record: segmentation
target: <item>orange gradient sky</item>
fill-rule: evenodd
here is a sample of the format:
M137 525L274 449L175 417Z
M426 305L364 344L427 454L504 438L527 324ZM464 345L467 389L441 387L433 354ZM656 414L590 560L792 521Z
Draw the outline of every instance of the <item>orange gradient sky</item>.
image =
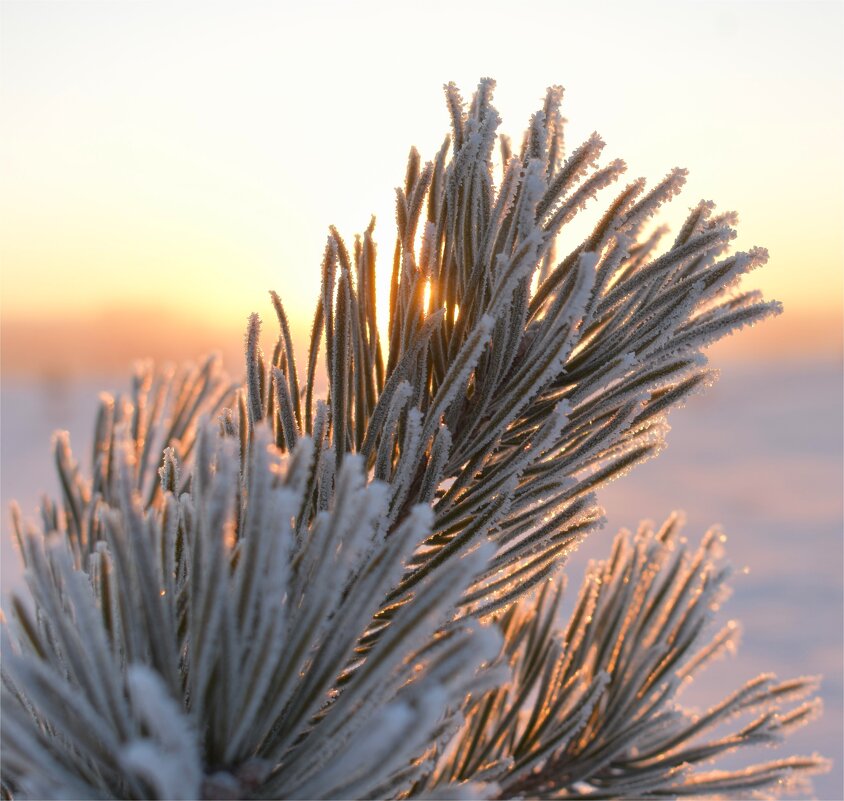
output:
M841 45L844 5L839 2L737 2L527 3L252 2L6 2L0 26L0 242L4 371L78 357L75 370L91 369L84 356L108 345L120 359L147 354L180 358L211 341L237 349L248 312L256 310L273 326L266 290L278 289L299 332L310 325L327 225L333 222L349 240L376 213L383 279L392 246L394 188L402 179L408 146L415 143L425 159L434 155L448 126L440 85L454 79L468 96L481 75L495 76L502 131L518 136L549 83L564 84L569 146L577 146L595 129L607 140L606 158L624 157L631 173L657 180L676 164L691 170L687 188L663 219L676 228L688 207L704 197L741 213L738 246L766 245L772 261L749 281L785 303L792 324L771 323L769 339L793 337L840 351L844 212L844 64Z

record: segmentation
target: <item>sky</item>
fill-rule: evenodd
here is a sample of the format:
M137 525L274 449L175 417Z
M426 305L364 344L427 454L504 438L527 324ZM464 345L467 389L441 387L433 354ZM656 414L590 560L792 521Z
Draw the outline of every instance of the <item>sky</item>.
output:
M790 347L840 347L844 243L844 74L842 2L681 1L653 3L485 2L208 2L4 0L0 9L0 274L4 369L57 360L82 364L99 349L180 356L200 339L238 348L249 312L272 316L267 290L278 290L301 336L313 312L327 227L333 222L350 241L376 213L381 258L392 250L394 188L401 182L409 145L432 158L448 128L441 84L453 79L468 97L481 76L494 76L502 129L518 138L549 84L563 84L568 146L574 147L596 129L607 141L606 158L624 157L631 175L657 181L674 165L690 169L687 188L663 219L676 228L688 208L704 197L740 213L738 248L765 245L772 261L749 282L787 305L786 322L771 323L769 341L791 339Z

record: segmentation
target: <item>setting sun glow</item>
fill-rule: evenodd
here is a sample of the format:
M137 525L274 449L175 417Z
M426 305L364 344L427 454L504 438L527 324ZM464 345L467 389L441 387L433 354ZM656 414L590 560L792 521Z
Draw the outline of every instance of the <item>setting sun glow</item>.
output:
M190 4L67 2L7 3L3 9L1 117L3 176L0 194L4 370L17 369L22 341L55 340L53 325L69 340L93 320L109 319L114 340L136 340L138 352L121 350L115 360L143 354L147 336L156 357L172 351L238 346L250 311L271 319L267 290L279 291L298 340L307 337L319 284L319 267L329 224L335 224L349 244L375 213L382 294L387 291L395 228L394 188L402 182L408 147L415 143L425 161L434 156L449 128L439 84L453 79L468 95L482 74L497 78L496 102L506 132L519 131L549 83L565 84L566 147L576 147L596 128L607 142L606 159L625 155L631 178L643 174L653 183L678 163L691 171L687 188L662 219L676 229L688 208L704 196L741 213L738 247L767 246L772 261L756 281L769 296L784 300L791 319L840 320L842 259L842 110L828 98L841 96L842 76L835 25L826 24L842 7L771 3L759 15L749 3L664 4L637 31L635 70L621 79L594 54L595 41L576 32L601 27L601 50L624 49L632 20L647 12L620 3L614 11L619 23L607 28L597 6L539 3L542 14L572 32L563 48L540 49L500 21L498 5L473 2L448 6L449 28L437 25L438 14L412 14L412 6L372 2L354 5L323 3L206 5L198 15ZM408 29L416 42L436 43L437 65L405 52ZM700 56L690 57L686 41L692 28ZM43 351L45 364L62 349Z

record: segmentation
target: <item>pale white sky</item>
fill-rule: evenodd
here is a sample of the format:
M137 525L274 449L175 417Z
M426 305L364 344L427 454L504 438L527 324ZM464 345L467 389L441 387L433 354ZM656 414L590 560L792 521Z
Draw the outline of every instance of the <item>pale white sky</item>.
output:
M0 228L3 315L13 317L91 310L107 305L165 302L210 319L243 321L253 308L268 316L267 288L281 292L294 318L306 325L312 311L326 229L333 222L350 238L376 213L382 259L389 261L394 196L410 143L431 158L449 127L440 86L453 79L469 94L480 76L493 75L503 131L519 136L549 83L564 84L569 145L576 146L594 129L607 140L607 157L624 157L631 173L657 180L676 164L691 169L687 189L674 205L673 222L702 196L741 213L739 246L766 245L773 259L756 281L794 310L840 309L842 276L844 96L844 4L837 2L519 2L259 2L201 3L116 0L6 2L0 18Z

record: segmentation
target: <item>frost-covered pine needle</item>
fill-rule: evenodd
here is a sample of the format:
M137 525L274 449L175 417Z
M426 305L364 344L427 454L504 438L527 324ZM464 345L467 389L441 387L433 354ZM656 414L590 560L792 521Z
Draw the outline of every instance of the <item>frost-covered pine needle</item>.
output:
M297 360L282 299L271 293L281 333L269 358L260 351L258 315L248 321L244 385L231 384L215 360L174 374L140 366L128 397L100 401L90 476L82 475L63 433L54 444L62 497L42 505L40 526L13 519L30 594L12 597L2 634L2 793L15 798L110 798L651 797L754 792L824 767L819 757L787 758L731 772L702 768L724 752L776 740L815 713L814 680L755 679L697 718L675 701L684 681L732 645L734 630L708 631L727 577L713 533L692 553L677 539L678 521L617 538L610 560L592 567L567 627L558 618L564 559L603 519L595 492L662 448L668 411L713 379L701 348L780 309L736 287L741 274L767 260L763 248L730 255L735 214L717 214L708 200L696 205L669 248L650 219L683 188L685 170L673 170L649 192L641 178L624 183L624 162L600 163L603 142L597 134L565 155L560 87L550 88L517 153L499 133L491 80L483 80L468 107L452 84L445 87L452 132L428 164L412 148L403 187L399 188L387 332L377 327L374 220L350 250L333 227L327 242L308 353ZM568 224L586 209L603 210L592 232L572 247ZM498 144L502 162L499 181L492 166Z

